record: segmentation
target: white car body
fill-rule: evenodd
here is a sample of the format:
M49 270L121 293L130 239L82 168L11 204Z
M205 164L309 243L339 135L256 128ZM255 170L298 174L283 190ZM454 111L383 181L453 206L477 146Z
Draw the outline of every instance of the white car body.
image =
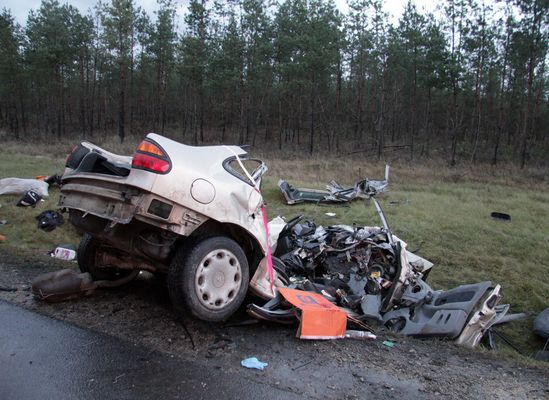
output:
M234 242L241 248L246 259L239 262L246 271L244 275L248 277L248 268L253 272L266 253L268 245L262 212L263 199L259 190L262 175L267 171L266 165L258 159L249 159L247 153L238 146L208 146L198 147L185 145L157 134L152 133L147 135L133 157L114 154L88 142L82 142L68 157L58 207L69 211L69 219L78 230L88 235L88 241L93 239L93 254L80 263L82 270L90 269L92 265L120 270L145 270L168 273L172 267L175 254L191 238L222 236ZM219 273L211 278L223 281L223 268L219 266ZM89 253L86 246L81 253ZM242 287L247 291L248 281Z

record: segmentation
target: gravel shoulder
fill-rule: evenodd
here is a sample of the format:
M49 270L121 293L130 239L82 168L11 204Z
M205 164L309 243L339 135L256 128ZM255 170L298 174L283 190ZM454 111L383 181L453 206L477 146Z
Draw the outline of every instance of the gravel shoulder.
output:
M321 341L298 340L295 336L297 327L253 322L242 311L225 324L211 324L196 320L189 316L178 316L173 311L163 281L148 275L142 276L122 288L97 290L92 296L62 303L48 304L35 300L29 290L31 279L42 273L64 268L77 268L76 263L61 261L38 255L13 255L4 247L0 247L0 286L17 288L16 292L0 290L0 299L39 313L83 327L121 338L154 351L160 351L185 360L191 360L213 368L232 372L308 398L321 399L397 398L418 399L442 398L447 399L478 398L513 399L540 399L549 397L549 366L536 363L527 363L481 349L471 350L438 340L421 340L381 334L376 341L339 340ZM265 371L248 370L240 367L240 360L253 356L269 364ZM390 348L381 344L386 338L395 341L395 347Z

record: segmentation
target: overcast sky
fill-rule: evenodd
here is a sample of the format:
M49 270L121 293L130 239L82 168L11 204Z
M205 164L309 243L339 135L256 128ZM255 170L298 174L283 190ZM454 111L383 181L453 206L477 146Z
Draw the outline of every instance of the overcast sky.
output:
M26 21L28 14L31 9L37 10L40 6L41 0L0 0L0 8L8 8L19 24L24 25ZM404 6L408 0L385 0L385 8L388 13L393 16L395 22L401 14ZM73 0L65 2L77 7L83 15L98 2L96 0ZM134 2L144 9L150 17L154 17L153 13L157 8L157 0L137 0ZM434 10L437 2L430 0L414 0L417 6L419 11L425 10L430 12ZM181 19L186 11L186 6L189 0L180 0L175 2L178 4L178 14ZM345 0L333 0L344 13L347 9ZM66 3L62 0L60 0L60 3Z

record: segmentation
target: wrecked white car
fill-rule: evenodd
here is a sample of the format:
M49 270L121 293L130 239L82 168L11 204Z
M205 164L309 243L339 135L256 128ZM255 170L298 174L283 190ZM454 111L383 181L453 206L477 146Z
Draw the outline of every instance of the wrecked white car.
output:
M81 270L90 273L95 280L112 280L124 278L136 270L167 274L169 294L176 309L186 308L199 318L208 321L226 320L241 304L248 289L250 271L254 270L266 253L267 243L261 210L263 200L258 188L267 167L262 161L250 158L242 148L235 146L188 146L151 132L141 143L133 156L123 156L111 153L88 142L81 142L67 158L58 207L69 211L69 220L84 235L78 249L78 263Z
M493 325L504 322L509 305L499 305L500 286L487 281L442 291L433 289L425 282L433 264L407 250L406 243L393 234L375 194L385 190L388 183L388 167L384 181L363 181L370 183L342 192L371 199L381 219L382 227L362 227L337 225L324 228L311 221L300 222L302 215L287 222L278 217L267 225L259 186L267 167L262 161L250 158L242 148L235 146L196 147L184 145L156 134L148 134L132 157L113 154L87 142L80 143L68 157L62 181L59 207L69 211L70 222L84 234L76 256L81 271L90 273L99 288L109 280L125 283L141 270L167 274L169 294L175 307L208 321L219 321L230 317L242 303L249 286L253 293L267 301L264 305L248 304L247 311L255 318L286 323L295 323L296 313L276 289L284 287L317 293L344 310L352 321L375 325L406 335L422 337L443 337L473 347ZM273 250L272 269L268 260L268 248ZM298 196L300 201L309 196Z

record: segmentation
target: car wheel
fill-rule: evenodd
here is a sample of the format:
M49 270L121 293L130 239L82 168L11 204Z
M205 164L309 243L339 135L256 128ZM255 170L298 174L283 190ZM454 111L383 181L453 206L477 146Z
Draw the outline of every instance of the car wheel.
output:
M129 275L133 271L125 269L120 269L108 267L103 267L98 264L96 258L97 251L101 243L88 234L85 233L79 245L77 253L77 261L81 272L88 272L94 280L109 280L111 281L123 278Z
M225 320L235 312L244 300L248 288L249 278L249 271L247 259L241 247L232 239L223 236L203 237L204 238L191 239L178 249L172 261L168 275L168 287L171 299L176 309L183 311L183 305L194 315L202 320L214 322Z

